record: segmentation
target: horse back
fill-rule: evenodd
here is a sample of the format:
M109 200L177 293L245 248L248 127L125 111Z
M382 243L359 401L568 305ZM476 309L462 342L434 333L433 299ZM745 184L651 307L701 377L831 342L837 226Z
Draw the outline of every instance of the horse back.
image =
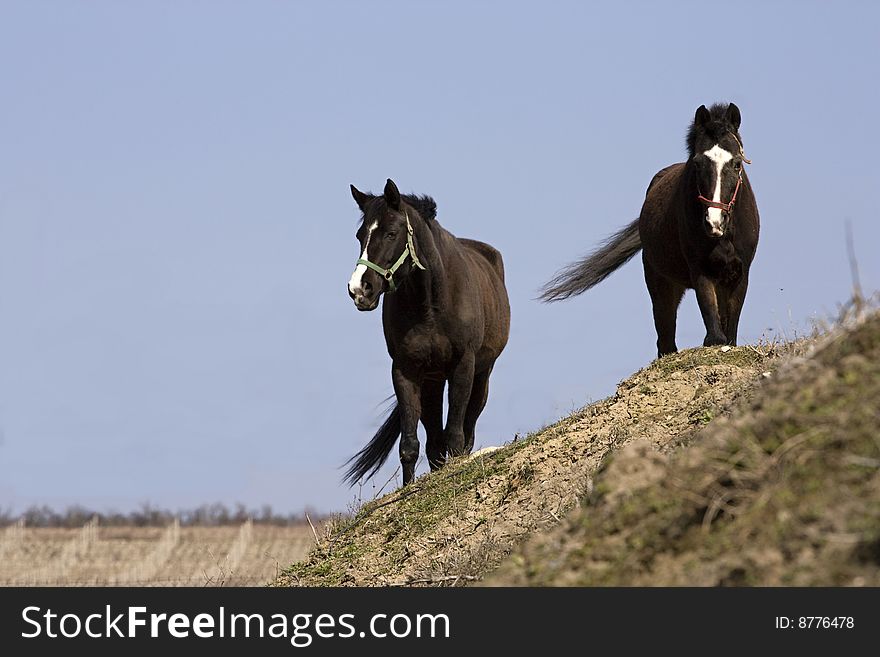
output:
M676 177L672 181L674 187L674 185L684 168L684 163L675 163L662 169L655 174L648 186L646 193L646 197L648 196L655 185L665 178L668 174L672 174Z
M465 312L463 316L480 317L481 339L476 353L478 370L489 368L506 345L509 336L510 318L510 307L504 279L504 267L502 257L499 251L490 245L480 241L462 238L456 238L467 265L459 281L460 289L467 290L458 300L459 304L464 301L464 296L470 296L473 314Z
M676 163L663 168L655 174L648 186L639 219L639 233L643 251L642 255L644 263L665 276L686 286L690 284L688 263L680 245L678 215L674 207L680 184L686 163Z
M671 237L673 233L677 233L677 221L671 208L685 168L685 163L677 163L666 167L657 172L648 186L640 217L640 227L643 239L648 235L644 233L669 233L663 237Z
M504 283L504 269L503 260L500 252L489 244L476 240L464 238L457 238L460 244L467 249L475 252L484 258L496 272L500 278Z

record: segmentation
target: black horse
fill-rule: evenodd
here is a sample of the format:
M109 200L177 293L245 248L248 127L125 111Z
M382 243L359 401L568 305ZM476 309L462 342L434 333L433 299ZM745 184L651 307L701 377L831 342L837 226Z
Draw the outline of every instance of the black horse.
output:
M545 301L557 301L582 293L603 280L642 249L645 279L652 301L659 356L677 351L675 336L677 309L686 288L694 288L707 333L703 345L736 344L739 320L747 289L749 271L757 246L759 234L759 216L754 195L742 165L750 162L745 158L739 131L741 115L737 105L730 103L699 107L687 135L688 161L668 166L657 173L649 185L639 218L612 236L594 252L562 270L542 288L540 298Z
M510 314L501 255L496 249L482 242L454 237L436 221L436 203L428 196L401 195L393 181L388 179L382 197L364 193L351 186L351 192L364 217L357 234L362 253L347 288L358 310L367 311L377 308L381 294L385 293L382 315L386 345L392 360L392 379L397 402L372 440L349 461L345 479L353 484L369 473L374 474L386 459L398 437L404 485L412 481L419 450L417 427L420 419L427 434L426 451L431 470L441 467L448 457L469 454L474 445L475 425L487 401L489 378L495 362L508 341ZM449 384L449 406L445 431L443 425L443 395L447 380Z

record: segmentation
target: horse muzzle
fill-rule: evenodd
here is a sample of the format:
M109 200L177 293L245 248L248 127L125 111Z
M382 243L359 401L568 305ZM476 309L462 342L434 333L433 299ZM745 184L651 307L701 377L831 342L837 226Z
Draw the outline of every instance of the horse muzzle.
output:
M359 295L354 298L354 303L356 307L359 311L370 311L375 310L378 306L378 297L373 299L369 299L365 297Z
M371 296L366 296L360 288L353 292L351 288L348 288L349 295L353 301L356 308L360 311L370 311L375 309L378 305L379 295Z
M716 239L723 237L726 232L729 220L728 216L721 211L717 210L709 209L704 217L703 225L707 235L711 238Z
M705 227L707 235L711 238L715 239L719 239L724 236L725 232L723 228L719 227L708 222L706 222Z
M356 280L353 278L349 283L347 287L348 294L353 301L357 309L361 311L367 311L374 310L378 305L379 298L382 292L381 288L378 289L372 285L370 281L364 279L363 275Z

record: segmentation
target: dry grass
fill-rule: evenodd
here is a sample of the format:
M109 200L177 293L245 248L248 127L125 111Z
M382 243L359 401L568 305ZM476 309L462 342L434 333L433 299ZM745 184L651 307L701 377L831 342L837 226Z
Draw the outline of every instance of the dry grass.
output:
M280 567L305 556L315 542L309 525L282 527L245 522L239 526L211 527L182 527L172 524L165 528L87 525L79 529L53 528L31 528L13 525L0 532L0 585L53 586L125 585L132 586L257 586L266 584L279 575Z

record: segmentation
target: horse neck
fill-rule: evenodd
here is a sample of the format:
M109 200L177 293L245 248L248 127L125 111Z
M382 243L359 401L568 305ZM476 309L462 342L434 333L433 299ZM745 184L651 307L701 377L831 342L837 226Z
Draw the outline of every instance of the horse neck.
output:
M415 238L415 247L418 258L427 269L421 270L410 263L411 270L398 293L402 302L410 307L421 308L426 311L442 306L446 294L445 265L442 255L442 245L447 236L446 231L434 220L426 221L413 211L410 216Z
M679 187L680 202L685 214L689 221L701 217L705 209L697 197L703 192L699 188L696 175L696 169L692 158L688 158L681 176Z
M692 158L688 158L682 173L679 189L689 214L696 214L702 210L701 203L697 200L701 192L699 188L696 173L696 168Z

